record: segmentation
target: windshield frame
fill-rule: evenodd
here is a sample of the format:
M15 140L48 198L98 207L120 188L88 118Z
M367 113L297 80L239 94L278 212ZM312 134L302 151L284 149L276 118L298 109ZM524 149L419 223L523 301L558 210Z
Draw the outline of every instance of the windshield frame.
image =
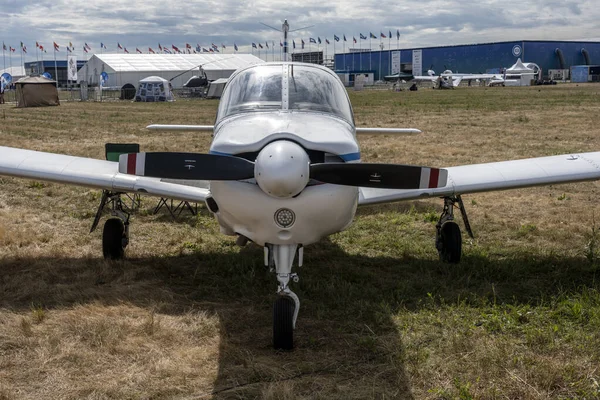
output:
M349 97L345 87L334 72L321 66L303 63L266 63L252 66L236 72L230 77L220 102L216 118L216 123L227 118L249 112L279 111L319 113L342 119L354 126L354 119L353 112ZM249 82L258 90L254 92L246 90ZM274 83L278 76L281 82Z

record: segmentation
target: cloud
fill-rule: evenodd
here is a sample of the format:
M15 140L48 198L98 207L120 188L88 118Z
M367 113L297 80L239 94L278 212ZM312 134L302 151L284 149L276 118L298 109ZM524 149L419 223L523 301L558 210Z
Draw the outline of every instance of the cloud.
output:
M283 18L287 18L292 29L310 27L290 34L290 39L303 39L308 43L308 37L328 38L333 44L333 34L355 36L393 32L394 40L383 41L384 47L394 41L397 28L401 33L400 47L405 48L524 39L572 40L597 36L597 21L600 16L600 9L592 1L552 0L542 3L531 0L463 0L404 1L380 0L363 0L359 2L308 0L300 2L260 1L240 2L236 0L169 2L152 0L110 0L82 2L78 0L30 1L0 0L0 15L5 33L3 40L14 47L22 40L31 51L37 40L49 47L54 40L61 45L72 41L79 50L85 41L96 49L102 41L114 52L118 42L130 48L158 47L158 43L180 45L187 43L207 46L212 43L238 46L247 51L251 42L280 42L281 34L260 24L280 27ZM379 47L379 40L371 41L373 48ZM342 43L338 43L335 49L339 52ZM329 45L328 51L333 53L333 45ZM368 46L368 41L363 41L363 47Z

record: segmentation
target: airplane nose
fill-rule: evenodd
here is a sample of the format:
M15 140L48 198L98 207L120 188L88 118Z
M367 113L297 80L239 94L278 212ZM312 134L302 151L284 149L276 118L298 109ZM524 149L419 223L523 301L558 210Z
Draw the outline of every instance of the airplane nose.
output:
M259 153L255 162L255 168L254 172L255 178L260 188L266 193L274 197L281 198L290 198L300 193L309 181L309 170L310 160L308 155L304 149L296 143L285 140L280 140L271 143L264 147Z

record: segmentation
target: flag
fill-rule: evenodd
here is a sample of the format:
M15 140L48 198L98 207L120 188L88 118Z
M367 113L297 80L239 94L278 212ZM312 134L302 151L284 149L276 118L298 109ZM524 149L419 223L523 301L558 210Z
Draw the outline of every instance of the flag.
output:
M268 43L269 42L265 42L266 48L268 49L269 48Z
M73 50L74 47L72 43L73 42L69 42L69 48L70 46Z
M325 40L326 44L330 44L330 41L326 38Z
M354 36L353 38L353 43L356 44L357 42L356 38Z
M211 48L209 48L209 52L214 52L214 50L211 46Z
M396 34L397 36L398 41L400 37L400 33L398 29Z
M179 48L173 45L172 44L172 49L179 53L180 52Z
M136 52L141 54L142 52L143 51L139 50L136 46Z
M367 39L367 37L361 33L360 34L360 39Z
M100 45L101 49L107 49L107 48L102 42Z
M158 47L160 51L163 51L163 49L161 45L160 44L159 42Z
M305 43L303 39L301 39L301 48L304 49Z
M148 51L150 53L155 54L155 51L151 48L149 46Z
M66 46L66 49L68 53L71 53L72 51L70 47L68 46Z
M54 48L55 51L59 51L59 45L55 42L53 42Z
M119 42L117 47L119 48L117 49L123 49L123 48L120 44Z
M218 48L214 48L214 52L220 52Z
M20 47L23 48L24 46L22 40L20 43Z
M296 47L295 41L293 39L293 49L297 48Z
M320 37L317 38L318 44L321 44L322 43Z
M172 53L172 51L166 47L163 47L163 53L173 54Z
M347 41L345 34L344 33L343 38L344 42Z
M16 50L17 49L10 47L12 46L9 46L9 50L12 52L15 52Z
M317 43L315 39L314 38L310 38L309 41L311 43L315 43L316 44Z
M334 35L334 40L337 42L341 41L340 40L340 38L336 35Z
M261 48L262 50L263 47L261 43L258 44L259 48Z
M124 51L125 53L129 54L129 52L126 48L125 46Z
M84 45L83 47L83 51L86 53L88 53L88 51L86 47Z
M43 46L43 45L40 44L39 49L40 47L40 51L42 51L46 52Z
M84 46L88 51L91 50L91 48L86 42Z
M214 49L218 48L218 46L213 43L211 43L211 47Z
M234 50L237 51L238 51L238 47L234 42Z
M370 38L374 38L377 39L377 36L375 35L371 32L370 33Z
M257 47L256 43L252 43L252 48L257 48Z
M223 44L221 44L222 49L226 49L226 46Z
M384 33L380 33L381 38L387 38L385 34Z
M205 52L209 52L206 48L202 48L202 51Z
M22 50L24 53L27 53L27 49L25 45L24 47L23 45Z
M388 37L390 40L392 36L392 32L390 30L389 33Z
M36 40L36 48L39 48L39 44Z
M4 42L3 43L3 50L6 51L7 49L7 48Z
M195 50L195 52L200 52L202 51L200 46L199 45L198 43Z

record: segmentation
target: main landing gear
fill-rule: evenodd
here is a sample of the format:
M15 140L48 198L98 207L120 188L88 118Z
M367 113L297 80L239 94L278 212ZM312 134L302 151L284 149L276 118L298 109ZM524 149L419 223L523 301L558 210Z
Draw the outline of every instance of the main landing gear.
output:
M109 203L111 207L111 214L114 218L110 218L104 223L102 238L102 243L103 255L105 259L119 260L124 258L124 250L129 242L129 220L130 214L125 211L121 200L120 193L116 193L104 190L102 196L102 198L91 228L90 233L94 231L97 227L103 211Z
M291 350L293 347L293 335L300 306L300 302L298 297L289 287L290 279L297 283L299 280L298 274L290 272L297 252L298 254L298 267L302 266L303 258L303 249L301 245L294 244L288 245L275 245L267 244L265 247L265 265L270 267L272 272L275 272L278 280L277 298L274 303L273 310L273 345L275 349L286 350Z
M438 223L436 225L436 246L441 261L448 263L456 263L460 262L462 251L462 238L460 229L458 225L454 220L454 208L457 203L460 210L467 233L472 238L474 237L471 228L461 196L457 195L458 196L444 197L444 207Z

